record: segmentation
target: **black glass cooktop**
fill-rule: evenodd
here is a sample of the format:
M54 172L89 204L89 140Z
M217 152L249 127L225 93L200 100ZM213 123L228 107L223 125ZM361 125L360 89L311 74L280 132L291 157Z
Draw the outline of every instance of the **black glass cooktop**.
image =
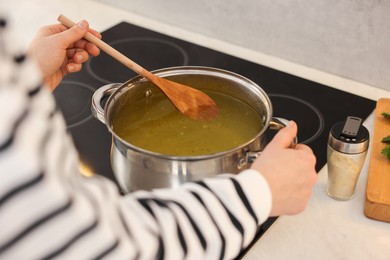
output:
M316 168L318 172L326 163L326 155L327 139L330 128L334 123L344 120L351 115L365 119L373 110L376 102L367 99L279 71L226 54L203 47L127 23L122 22L103 32L103 40L149 70L185 65L208 66L228 70L242 75L252 80L262 87L270 97L273 105L273 116L289 119L296 121L299 127L298 140L310 146L318 158ZM88 170L115 180L110 164L110 154L111 136L105 125L93 117L90 110L91 100L94 90L108 83L124 82L137 75L104 53L97 57L92 58L86 63L82 72L67 76L63 82L56 90L54 94L65 117L68 128L80 153L81 161ZM258 237L276 220L272 218L263 225Z

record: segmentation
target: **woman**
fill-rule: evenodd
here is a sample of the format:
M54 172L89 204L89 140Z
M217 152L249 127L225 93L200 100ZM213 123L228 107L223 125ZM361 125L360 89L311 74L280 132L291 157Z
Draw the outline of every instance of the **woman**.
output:
M55 89L66 74L81 71L83 62L87 61L90 55L96 56L100 53L96 46L82 39L88 30L100 38L100 33L90 29L86 21L82 21L70 29L60 24L43 27L30 45L27 56L17 52L13 42L7 42L10 34L6 19L0 18L0 66L0 219L0 259L42 259L58 257L65 259L93 259L106 257L112 259L140 258L145 259L230 259L236 257L253 239L259 226L270 216L296 214L304 210L316 180L315 157L309 147L299 143L293 150L290 145L297 132L297 126L293 121L278 133L248 170L236 175L224 174L197 182L187 183L176 189L161 189L150 192L140 191L121 197L114 184L98 175L90 178L83 177L78 171L78 156L70 136L66 132L65 123L50 92Z

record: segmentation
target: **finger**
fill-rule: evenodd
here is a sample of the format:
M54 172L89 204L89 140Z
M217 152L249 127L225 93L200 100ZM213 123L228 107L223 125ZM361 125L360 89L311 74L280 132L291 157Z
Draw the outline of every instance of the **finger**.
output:
M83 39L74 43L73 46L75 48L84 49L90 54L94 56L96 56L100 54L100 49L94 44L87 41Z
M58 37L63 37L64 48L83 38L83 37L88 30L88 22L87 22L84 20L81 21L69 29L62 32L58 34Z
M94 56L98 56L100 54L100 50L96 45L91 43L87 43L85 47L85 49L90 55Z
M289 121L288 125L280 130L278 132L275 136L271 141L268 146L272 146L280 148L286 148L290 147L293 141L297 134L297 126L295 122L293 121Z
M65 26L61 24L53 24L51 25L47 25L40 28L37 34L38 35L42 37L51 35L63 32L64 31L69 29Z
M67 52L67 56L69 60L71 60L76 63L81 63L85 62L89 59L89 55L86 50L80 49L68 49Z
M88 60L89 56L87 52L85 51L78 51L72 58L75 62L80 64L86 62Z
M295 146L295 150L300 150L308 152L313 153L312 149L308 146L303 144L298 144Z
M80 64L72 62L73 63L68 63L66 67L68 72L68 73L72 73L80 71L82 68L82 64Z
M102 35L97 31L93 29L90 28L87 30L95 36L99 38L100 40L102 37Z
M313 151L309 146L302 144L298 144L295 146L295 150L298 151L302 151L301 156L304 156L305 159L303 160L310 164L314 169L317 160L315 155L314 155Z
M81 63L86 62L89 58L89 54L86 50L78 48L71 48L66 50L66 55L68 59L74 61L72 62Z

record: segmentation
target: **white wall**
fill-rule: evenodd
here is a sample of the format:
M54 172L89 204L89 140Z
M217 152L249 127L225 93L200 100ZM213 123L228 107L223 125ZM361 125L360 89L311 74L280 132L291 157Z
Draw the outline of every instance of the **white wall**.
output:
M300 0L200 0L193 1L172 0L95 0L128 10L157 20L248 48L337 75L371 85L390 90L390 0L319 0L314 1Z

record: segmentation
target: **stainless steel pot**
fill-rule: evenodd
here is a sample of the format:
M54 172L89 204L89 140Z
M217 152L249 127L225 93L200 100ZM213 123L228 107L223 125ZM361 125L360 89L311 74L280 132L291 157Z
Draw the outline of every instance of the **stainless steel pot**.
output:
M142 77L136 77L122 84L114 83L103 86L94 92L92 103L92 112L97 119L106 124L113 137L111 152L111 164L119 184L125 193L141 189L149 190L154 188L167 187L175 187L184 182L210 177L222 173L237 173L249 166L265 146L264 133L269 129L281 129L288 120L272 117L272 106L269 98L262 88L250 80L240 75L227 71L206 67L174 67L155 71L153 72L161 77L168 77L174 81L184 75L190 75L197 80L199 89L218 91L235 97L244 101L257 111L261 115L264 127L252 140L233 149L214 154L195 156L170 156L144 150L125 141L112 130L112 121L118 108L125 102L132 102L149 97L160 90ZM219 84L202 84L210 80L217 80ZM103 99L109 96L104 108L101 105ZM235 125L240 122L231 122Z

